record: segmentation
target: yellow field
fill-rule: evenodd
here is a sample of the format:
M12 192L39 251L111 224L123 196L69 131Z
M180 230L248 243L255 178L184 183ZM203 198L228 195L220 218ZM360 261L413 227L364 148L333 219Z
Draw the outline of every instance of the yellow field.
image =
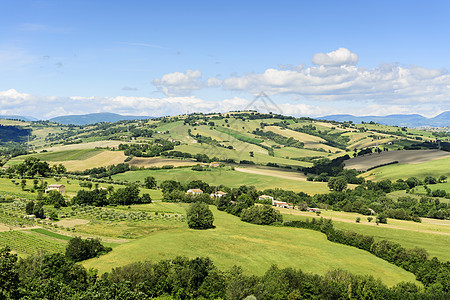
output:
M173 165L174 167L185 166L192 166L198 164L198 162L191 160L183 160L164 158L159 157L145 158L139 157L135 157L130 161L129 162L130 166L145 167L161 167L167 165Z
M106 140L108 141L103 141L89 142L85 143L68 145L64 145L49 147L45 147L44 149L50 152L53 151L75 150L80 149L93 149L99 147L103 148L108 147L116 147L120 144L126 142L118 141L114 141Z
M304 143L306 148L313 149L323 149L327 151L331 150L333 152L342 151L340 149L323 144L325 140L319 137L299 132L288 129L282 129L276 126L266 126L263 131L271 131L277 134L287 137L291 137Z
M90 169L98 167L105 167L114 164L116 165L125 161L126 157L122 151L104 151L94 156L84 160L76 160L62 161L60 162L56 161L52 163L57 164L61 163L66 167L68 171L82 171L86 169Z

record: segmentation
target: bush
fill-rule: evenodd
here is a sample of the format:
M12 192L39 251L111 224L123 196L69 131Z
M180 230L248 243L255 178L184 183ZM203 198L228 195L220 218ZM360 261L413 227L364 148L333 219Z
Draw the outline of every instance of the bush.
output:
M187 212L187 219L189 228L196 229L203 229L216 228L213 224L214 220L214 216L206 203L200 202L195 202L188 207Z
M71 239L66 247L65 256L69 259L77 262L91 258L104 254L112 250L110 247L104 247L98 239L88 239L84 240L79 237L74 237L76 238ZM70 230L69 228L66 229Z
M241 216L241 220L247 222L260 225L268 225L277 222L282 222L283 220L281 213L268 205L259 206L254 206L247 208L243 210Z

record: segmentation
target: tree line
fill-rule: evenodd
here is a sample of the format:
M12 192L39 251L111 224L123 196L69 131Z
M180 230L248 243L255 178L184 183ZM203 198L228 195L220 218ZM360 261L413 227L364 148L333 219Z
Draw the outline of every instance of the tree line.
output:
M189 258L179 257L153 262L147 261L133 263L122 267L118 267L100 276L93 270L89 270L60 254L42 254L24 259L10 252L8 248L2 248L0 252L0 294L3 299L87 299L91 300L110 299L131 299L142 300L163 297L170 299L289 299L431 299L444 299L449 296L448 286L430 285L422 288L412 283L402 282L390 288L371 276L354 275L342 270L332 270L323 275L307 273L291 268L280 268L275 265L270 268L261 276L249 275L239 267L235 266L228 270L219 270L212 260L206 257Z

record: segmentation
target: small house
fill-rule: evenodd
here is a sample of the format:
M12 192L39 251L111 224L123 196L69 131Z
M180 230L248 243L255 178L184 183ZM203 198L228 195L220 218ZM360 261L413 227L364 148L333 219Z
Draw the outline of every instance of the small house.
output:
M209 165L210 168L215 168L220 167L220 163L218 162L211 162Z
M308 206L307 211L310 212L320 212L320 209L318 208L309 208Z
M262 200L269 200L273 202L274 200L275 199L271 196L267 195L262 195L257 199Z
M52 190L55 190L61 193L62 194L66 193L65 192L65 185L61 184L52 184L50 185L49 185L45 191L46 192L48 192Z
M274 206L284 208L289 208L289 204L285 202L281 201L273 201L272 204Z
M222 191L217 191L216 193L212 193L209 195L213 198L219 198L223 196L225 196L228 194Z
M190 189L185 193L192 195L198 195L203 194L203 191L200 189Z

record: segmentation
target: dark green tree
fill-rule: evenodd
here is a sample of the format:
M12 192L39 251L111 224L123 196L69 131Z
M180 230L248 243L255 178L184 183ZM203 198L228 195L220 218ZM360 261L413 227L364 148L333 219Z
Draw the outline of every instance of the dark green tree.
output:
M0 250L0 299L18 299L19 274L17 268L16 263L18 259L16 254L11 254L9 247L5 247Z
M34 204L33 210L33 214L37 217L35 218L41 218L41 219L45 217L44 212L43 206L42 202L36 202L38 203Z
M156 188L157 184L156 180L153 176L149 176L145 178L144 183L145 187L148 189L152 189Z
M118 189L111 195L110 200L111 204L124 205L136 204L141 203L141 199L139 196L139 189L138 187L135 183L132 183L123 188Z
M346 189L347 187L347 180L343 177L333 177L329 179L328 184L329 189L331 190L340 192Z
M214 223L214 218L213 214L206 203L200 202L195 202L188 207L187 212L187 221L189 228L196 229L205 229L214 228L213 221Z
M55 190L50 190L47 197L48 199L48 204L54 205L53 206L57 209L59 209L61 207L66 207L67 205L64 198L60 192Z

